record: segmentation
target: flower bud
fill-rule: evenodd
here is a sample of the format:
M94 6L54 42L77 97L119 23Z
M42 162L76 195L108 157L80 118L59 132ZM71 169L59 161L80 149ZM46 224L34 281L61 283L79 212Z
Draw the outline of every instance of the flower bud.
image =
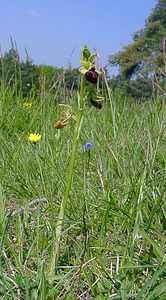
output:
M85 46L83 50L83 57L88 60L88 58L89 58L91 54L88 48Z

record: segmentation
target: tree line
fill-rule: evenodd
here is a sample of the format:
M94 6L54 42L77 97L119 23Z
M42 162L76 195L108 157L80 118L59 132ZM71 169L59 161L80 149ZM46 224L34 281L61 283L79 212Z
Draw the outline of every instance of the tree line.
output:
M137 99L149 99L156 91L157 86L161 87L161 91L165 91L166 65L166 0L158 0L156 5L152 12L145 22L145 27L133 34L133 42L129 45L125 46L122 51L108 57L108 66L117 66L119 69L119 74L110 78L107 76L109 84L113 90L117 88L124 89L127 95ZM69 91L78 89L79 85L79 74L78 69L70 67L67 70L62 68L57 68L52 66L42 65L36 66L28 55L25 62L21 61L17 50L12 44L12 48L1 57L0 72L0 81L1 85L6 85L14 88L16 93L21 93L23 97L27 97L32 90L36 96L41 88L40 87L54 91L54 87L62 83L63 87ZM107 75L108 75L107 67L105 67Z
M166 0L158 0L156 5L152 12L145 22L145 27L132 35L133 41L130 45L125 46L122 51L119 51L118 53L109 56L108 63L111 66L119 66L119 74L112 79L112 87L114 88L121 87L119 88L125 87L127 93L131 95L136 98L149 98L156 90L156 88L159 84L161 87L161 91L165 89L166 67Z
M37 96L40 90L41 89L46 90L50 90L54 91L54 89L57 85L62 84L65 89L69 90L73 90L78 89L79 79L79 72L77 68L73 68L69 65L68 69L53 67L55 66L41 65L35 65L32 59L29 58L28 53L25 62L20 60L18 51L13 46L7 53L6 51L2 57L1 55L0 74L0 84L7 87L15 90L15 93L21 93L21 96L26 97L33 91L33 96Z

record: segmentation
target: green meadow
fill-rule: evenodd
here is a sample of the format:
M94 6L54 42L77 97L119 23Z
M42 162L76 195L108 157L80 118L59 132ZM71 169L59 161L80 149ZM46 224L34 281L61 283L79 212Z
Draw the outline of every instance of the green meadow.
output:
M136 101L126 96L125 91L118 89L114 91L104 82L101 93L104 98L102 110L92 106L87 96L84 104L83 115L77 138L74 166L61 229L57 237L57 226L61 207L71 169L71 159L73 151L73 139L78 112L78 102L80 90L70 97L63 88L63 80L54 84L54 92L46 89L42 81L37 97L32 91L26 99L4 80L0 88L0 135L1 139L0 156L1 169L0 174L0 229L1 233L0 254L0 299L44 299L123 299L166 299L166 235L165 172L165 103L156 95L155 101ZM62 129L55 129L55 123L66 114L72 115L69 121ZM54 269L50 269L55 255L54 248L58 243L59 253ZM29 134L41 134L41 139L34 144L29 138ZM86 143L92 143L92 149L85 149Z

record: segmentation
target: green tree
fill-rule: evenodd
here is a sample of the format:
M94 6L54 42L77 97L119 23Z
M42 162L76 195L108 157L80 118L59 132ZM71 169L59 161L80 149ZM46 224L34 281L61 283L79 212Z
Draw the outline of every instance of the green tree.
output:
M67 89L72 90L78 89L79 84L79 80L80 74L78 68L72 68L71 65L67 71L66 70L65 77L65 84Z
M39 87L39 82L38 77L37 68L35 64L33 64L33 61L27 57L26 62L21 62L20 64L21 80L18 87L22 89L22 93L23 97L24 97L28 96L33 88L37 91Z
M46 65L38 65L40 66L36 66L36 73L38 78L39 84L43 86L46 89L44 90L49 90L57 86L58 82L61 77L63 73L63 68L59 68L61 69L52 66Z
M17 50L16 50L13 48L12 48L8 51L10 52L5 52L3 56L2 55L1 60L0 75L1 81L3 77L4 78L7 84L8 82L13 83L14 81L14 77L16 80L18 70L19 62L19 56Z
M125 78L130 78L134 75L140 74L144 76L151 74L158 73L159 68L164 68L164 57L163 53L166 49L163 48L164 43L163 42L166 35L166 0L158 0L158 3L145 23L145 28L140 30L133 35L133 43L124 47L124 50L117 53L109 57L109 64L112 66L119 66L120 72Z
M26 62L20 61L19 55L17 50L15 50L13 46L9 51L4 53L5 54L1 57L0 72L0 82L9 87L10 86L14 91L17 97L18 93L25 97L29 94L29 92L34 84L38 90L39 83L38 82L38 74L36 70L36 66L34 65L32 60L27 56L26 61Z
M113 77L109 80L109 84L114 92L117 89L123 90L126 95L137 101L151 99L153 99L153 87L151 78L150 78L147 76L137 76L137 78L135 79L129 79L131 80L126 79L123 75L119 74L118 75Z

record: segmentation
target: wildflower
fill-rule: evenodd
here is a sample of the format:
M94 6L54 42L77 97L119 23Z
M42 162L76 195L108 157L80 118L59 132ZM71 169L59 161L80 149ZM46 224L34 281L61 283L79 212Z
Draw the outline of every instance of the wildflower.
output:
M64 118L60 118L56 123L54 127L57 129L61 129L65 127L67 124L64 124L63 121L65 121L66 118L62 117Z
M26 102L23 103L23 108L28 108L32 107L32 103Z
M91 97L90 101L93 106L99 109L102 109L102 101L94 101Z
M99 74L95 71L95 67L92 67L90 70L85 73L86 80L90 83L93 84L97 84L97 82Z
M86 150L88 150L92 149L93 145L89 142L87 142L84 146Z
M41 139L41 135L34 133L36 134L30 134L29 136L29 140L35 144Z
M90 150L92 149L93 145L89 142L87 142L84 146L87 151L88 149L88 168L89 170L90 158Z
M70 119L71 115L70 113L66 113L66 117L63 117L58 120L54 126L56 129L61 129L65 127L69 122L67 121Z

